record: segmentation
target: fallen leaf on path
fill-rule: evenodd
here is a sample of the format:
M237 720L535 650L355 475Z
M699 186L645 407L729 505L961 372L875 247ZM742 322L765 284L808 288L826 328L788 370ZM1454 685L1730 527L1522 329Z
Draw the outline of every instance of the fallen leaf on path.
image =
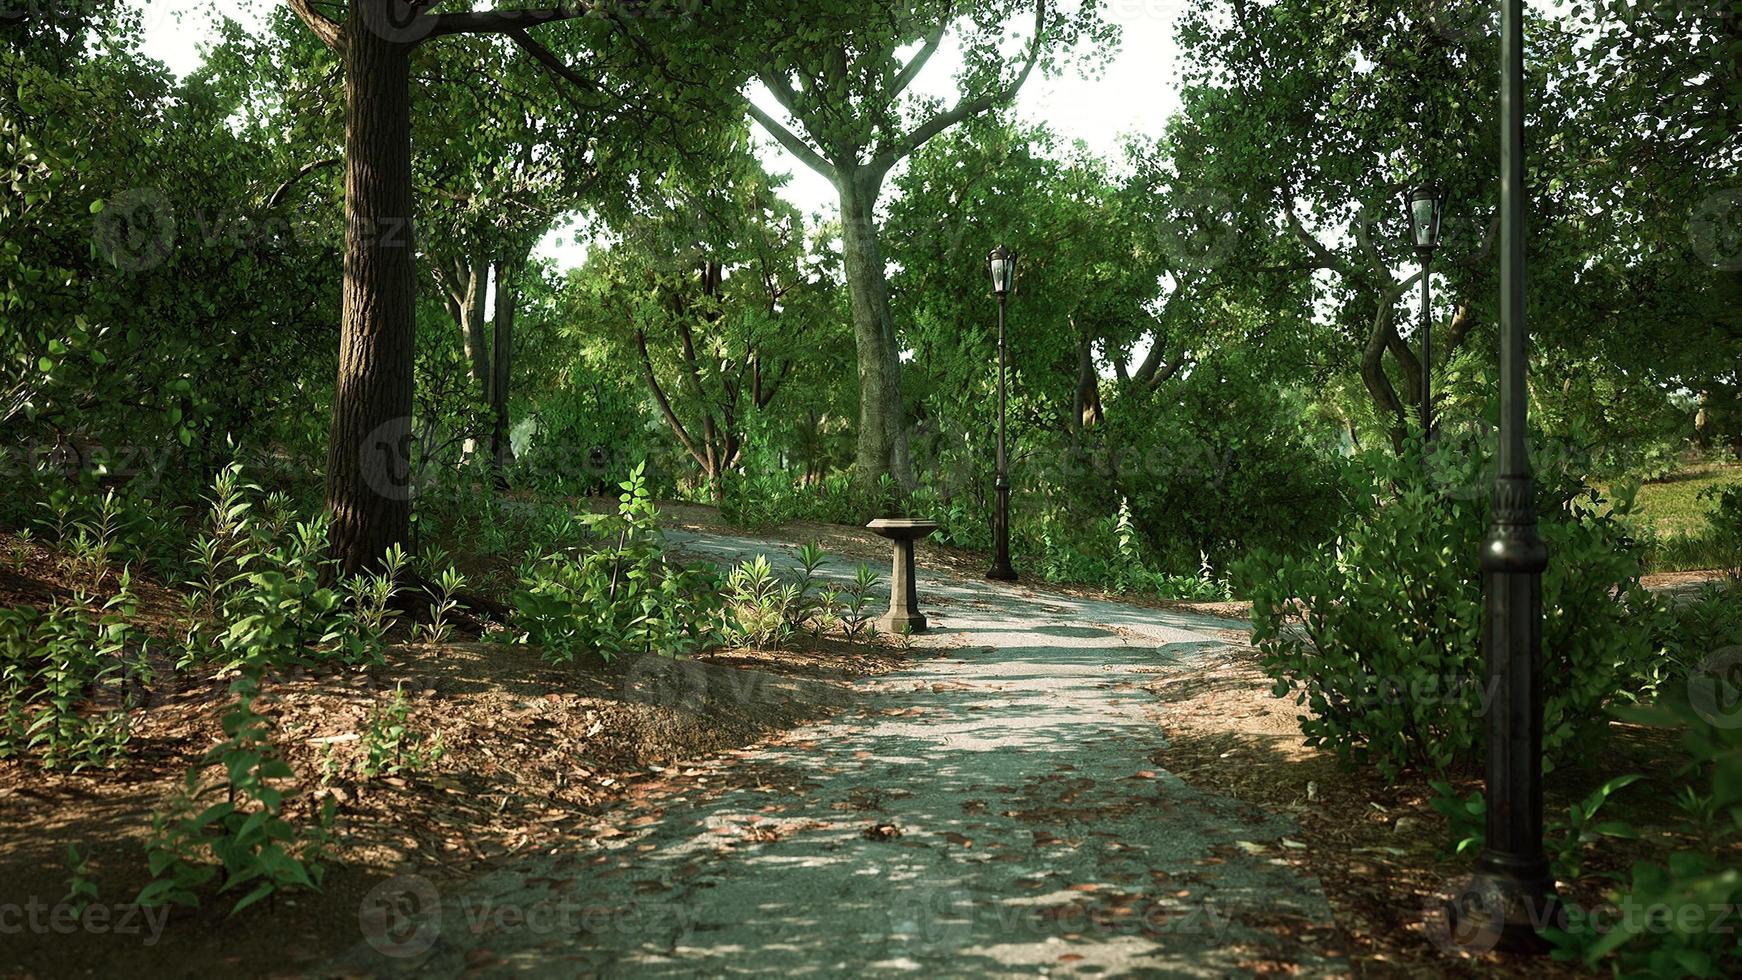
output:
M866 827L862 832L862 836L872 841L888 841L902 836L902 831L895 824L874 824Z

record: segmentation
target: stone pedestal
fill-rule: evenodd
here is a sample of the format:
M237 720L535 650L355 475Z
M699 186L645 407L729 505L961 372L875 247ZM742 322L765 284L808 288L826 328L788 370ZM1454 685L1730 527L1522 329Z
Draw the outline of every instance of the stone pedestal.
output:
M915 542L928 536L938 528L937 522L904 518L874 520L866 526L875 533L894 542L894 550L891 580L891 603L889 612L877 621L879 628L891 633L922 633L928 628L927 618L918 610L915 568Z

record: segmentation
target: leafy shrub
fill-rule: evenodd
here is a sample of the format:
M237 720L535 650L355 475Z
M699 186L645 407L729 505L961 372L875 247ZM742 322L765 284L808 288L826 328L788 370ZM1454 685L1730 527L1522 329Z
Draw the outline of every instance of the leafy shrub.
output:
M754 529L763 529L799 521L858 526L875 516L898 513L902 495L886 473L870 494L857 491L847 473L831 474L812 486L795 485L787 472L772 470L751 470L725 480L721 488L720 513L723 520L735 526Z
M638 466L623 483L616 514L584 514L579 521L590 533L592 546L558 547L521 566L519 587L510 598L517 642L540 646L546 659L568 663L587 653L608 660L626 652L684 655L709 646L717 636L720 604L717 580L711 569L684 569L668 560L657 521L658 514L646 487L644 467Z
M1487 500L1442 496L1444 484L1428 477L1420 455L1368 454L1357 468L1359 508L1350 518L1338 545L1299 558L1258 553L1234 571L1253 599L1254 638L1277 697L1291 696L1308 711L1298 719L1309 744L1332 748L1345 762L1373 764L1391 781L1410 766L1441 773L1471 758L1481 741L1486 672L1480 641L1483 607L1478 559L1488 520ZM1656 602L1639 586L1639 562L1622 523L1625 500L1616 513L1593 490L1546 493L1542 528L1553 558L1543 579L1544 749L1548 763L1571 757L1603 722L1603 707L1621 692L1636 689L1652 655Z
M324 873L323 861L333 811L330 799L315 823L299 827L284 818L285 795L275 782L295 778L287 762L272 755L268 738L271 722L254 709L259 684L246 672L231 685L237 702L222 720L226 739L208 751L186 776L182 793L169 813L156 813L147 849L151 880L136 898L139 905L150 907L171 903L198 907L200 890L224 872L219 892L248 888L231 908L231 915L286 887L318 888Z
M792 636L796 622L807 618L804 609L804 592L799 584L785 582L775 573L766 557L759 555L754 559L741 562L729 572L724 587L729 639L761 649L782 644Z
M331 658L349 665L380 662L391 620L388 610L405 557L397 549L385 557L381 572L355 576L327 586L337 573L327 550L327 516L298 522L285 497L268 498L266 506L258 507L259 487L244 482L241 468L232 464L216 477L205 529L193 545L191 591L187 654L189 660L210 660L230 669L246 665L279 666Z
M1588 915L1569 920L1567 930L1548 930L1558 960L1580 960L1592 967L1609 967L1617 976L1665 978L1697 977L1710 978L1742 976L1742 935L1733 922L1742 902L1742 871L1721 856L1742 841L1742 726L1710 713L1717 702L1701 705L1693 700L1698 691L1711 695L1722 687L1727 709L1733 709L1738 692L1732 676L1697 677L1693 685L1668 691L1665 698L1653 706L1622 709L1627 720L1680 731L1680 743L1688 761L1679 775L1688 782L1678 799L1688 817L1690 833L1702 842L1696 849L1673 851L1663 863L1637 862L1619 887L1607 897L1617 912L1601 922Z
M45 612L29 607L0 610L0 693L5 705L4 725L0 725L0 757L34 756L45 768L80 768L112 765L124 755L129 733L125 691L110 693L109 701L121 700L119 708L97 708L98 693L148 679L145 638L127 621L134 607L125 576L121 593L97 611L61 604Z
M1163 599L1202 601L1224 600L1231 597L1226 583L1214 579L1207 558L1203 559L1197 575L1167 573L1156 569L1146 551L1127 501L1121 500L1116 513L1084 525L1063 511L1049 511L1027 529L1027 537L1039 539L1033 547L1036 571L1046 580L1087 584L1122 593L1150 594Z
M865 565L858 566L853 580L845 587L819 583L817 572L826 556L819 544L811 543L799 549L799 573L792 581L778 574L764 555L740 563L731 570L724 584L726 639L760 649L785 643L796 634L807 630L815 637L839 625L848 640L857 638L869 616L870 593L880 579Z
M1742 646L1742 594L1734 584L1705 583L1694 596L1668 603L1660 622L1659 647L1662 655L1652 662L1640 693L1641 700L1653 700L1660 691L1686 682L1699 663L1717 651Z

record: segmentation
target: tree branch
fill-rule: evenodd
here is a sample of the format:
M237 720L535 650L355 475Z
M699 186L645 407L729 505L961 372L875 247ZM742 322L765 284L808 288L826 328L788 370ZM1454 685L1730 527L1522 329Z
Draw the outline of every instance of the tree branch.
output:
M639 354L642 364L644 377L660 409L668 424L685 448L700 465L706 467L708 460L699 452L687 430L676 414L665 392L656 377L649 353L645 333L638 329L635 334Z
M1304 226L1295 210L1295 201L1290 197L1284 204L1284 214L1290 229L1319 263L1319 267L1344 274L1349 273L1346 263L1331 252L1311 233Z
M934 31L927 37L923 46L902 70L893 82L886 105L892 106L899 97L912 83L938 49L945 34L953 12L953 8L946 8L940 16L940 22Z
M338 50L344 41L344 28L337 22L315 10L309 0L287 0L288 5L303 23L330 49Z
M429 37L463 33L499 33L510 34L543 24L576 19L590 14L595 6L590 3L580 4L562 3L552 7L517 10L496 10L457 12L433 15L433 25Z
M749 114L780 144L814 171L832 181L839 179L836 168L799 137L752 102L746 101Z
M314 161L301 167L297 172L282 183L269 198L265 205L267 209L274 209L278 207L287 193L303 178L317 170L342 163L342 158L334 157Z
M1010 102L1024 85L1038 63L1044 43L1044 33L1047 11L1047 0L1036 0L1035 36L1023 67L1011 84L998 91L970 99L965 98L952 108L933 117L898 139L888 148L874 157L867 168L874 174L885 174L898 162L917 150L931 139L970 117Z

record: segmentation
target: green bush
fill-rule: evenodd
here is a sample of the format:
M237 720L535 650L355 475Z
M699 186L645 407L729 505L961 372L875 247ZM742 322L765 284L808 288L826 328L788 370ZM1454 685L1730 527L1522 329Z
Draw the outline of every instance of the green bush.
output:
M1259 553L1236 567L1237 580L1252 597L1254 638L1277 697L1291 697L1307 711L1298 717L1308 744L1330 748L1347 763L1375 765L1390 781L1410 767L1440 773L1470 760L1481 744L1488 685L1480 638L1483 608L1478 560L1488 521L1488 501L1476 494L1447 493L1448 486L1475 486L1475 472L1448 484L1443 468L1475 462L1440 459L1426 468L1419 454L1364 454L1353 469L1359 506L1346 523L1339 543L1298 558ZM1638 688L1652 658L1658 605L1639 585L1640 568L1633 544L1621 523L1626 501L1616 513L1594 491L1549 489L1542 494L1542 531L1552 557L1543 579L1544 749L1548 764L1571 758L1604 723L1603 707L1618 695Z
M668 560L657 521L658 513L648 494L643 466L638 466L623 484L616 514L585 514L580 520L594 539L581 547L555 547L521 566L519 587L510 598L515 641L540 647L547 660L567 663L589 653L607 660L624 653L688 654L712 645L717 639L720 615L717 577L711 569L685 569Z

